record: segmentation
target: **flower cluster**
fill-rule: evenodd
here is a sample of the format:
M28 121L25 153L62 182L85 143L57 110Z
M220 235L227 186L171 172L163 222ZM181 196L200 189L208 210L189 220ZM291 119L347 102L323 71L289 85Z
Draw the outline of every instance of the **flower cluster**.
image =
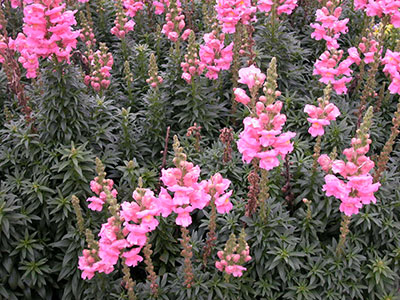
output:
M95 44L96 46L96 41L95 36L93 30L93 24L90 19L86 17L83 12L80 12L80 17L82 28L80 32L79 37L85 44L88 49L91 49Z
M349 20L348 18L339 21L342 11L342 7L335 7L331 1L328 1L325 7L316 11L316 22L309 25L316 30L310 35L317 40L324 39L327 43L327 50L340 48L337 42L342 32L344 34L348 32L347 24Z
M290 15L297 6L297 0L278 0L280 1L272 0L258 0L257 2L257 6L258 10L262 12L269 13L272 9L275 4L277 4L276 10L278 15L280 15L284 13L288 15Z
M381 62L385 65L383 70L384 72L389 74L391 78L392 81L388 88L391 93L394 94L400 94L400 52L391 51L389 48L386 52L385 56Z
M69 63L70 56L72 49L76 47L79 31L75 31L71 28L76 22L74 15L76 11L66 10L66 5L59 0L55 1L37 1L24 7L24 18L23 33L19 33L15 41L14 46L21 54L19 61L27 71L27 78L35 78L37 75L37 70L39 66L39 58L46 58L54 54L58 61L66 61Z
M243 154L243 159L246 163L250 163L254 159L258 159L260 168L268 170L272 169L280 164L278 157L285 158L286 154L290 153L293 149L293 145L290 141L296 134L292 132L282 133L282 128L286 120L286 116L280 113L283 105L281 101L275 101L276 97L280 96L280 92L275 90L276 80L276 60L274 59L271 63L269 71L269 76L264 88L265 96L260 96L253 110L253 116L246 117L243 122L244 124L244 130L241 134L237 144L239 152ZM265 75L257 68L253 66L239 71L240 78L238 82L247 84L251 91L252 97L251 101L254 102L256 96L259 88L265 80ZM239 95L245 93L244 90L236 89L235 94L237 100L243 103L248 102L249 96Z
M165 7L165 5L166 3L168 7L168 2L170 1L166 0L162 0L160 1L153 1L152 4L155 8L155 14L160 15L164 13Z
M204 35L205 44L200 46L200 49L199 53L201 62L207 69L206 77L210 79L218 79L218 73L222 70L228 70L232 61L233 55L233 43L232 43L225 47L224 44L225 35L222 33L218 35L215 31Z
M183 71L182 77L187 83L191 83L193 76L200 75L203 71L205 67L206 66L202 63L201 63L198 57L198 51L197 46L195 40L195 35L193 31L192 30L189 36L188 50L187 54L185 54L184 58L184 62L180 63Z
M123 6L125 10L126 15L132 18L136 16L136 13L144 8L144 4L142 1L130 0L123 0Z
M117 191L113 188L113 181L105 178L99 174L90 184L91 190L100 197L92 197L87 200L90 202L89 207L93 210L101 211L104 203L107 203L112 214L102 226L99 235L99 241L95 241L93 237L89 234L87 238L90 249L83 250L83 256L79 257L79 269L82 270L82 279L91 279L95 272L106 273L112 272L119 258L123 258L127 266L135 266L144 258L138 254L145 245L147 241L147 234L155 229L158 225L158 221L155 217L160 215L159 202L152 191L140 187L135 190L132 196L134 201L129 202L125 201L119 206L116 201Z
M251 0L218 0L216 6L215 4L215 9L217 13L217 18L222 25L222 31L225 33L234 33L236 30L236 24L240 22L246 25L251 21L252 17L256 11L256 7L252 6Z
M113 188L114 183L112 179L104 179L100 184L99 179L99 177L95 177L90 183L90 189L98 196L94 196L87 199L87 201L91 203L88 206L91 210L96 211L102 211L103 207L107 197L106 190L108 190L114 198L118 195L117 190Z
M326 84L331 83L337 94L347 93L346 83L350 82L352 79L351 75L353 71L349 68L353 63L352 59L346 59L342 61L341 60L343 56L343 50L333 51L329 51L327 50L321 55L314 65L313 75L320 75L321 77L319 81Z
M307 104L303 110L310 116L306 119L312 124L308 131L313 137L320 136L324 135L324 128L322 127L329 125L331 121L335 120L340 114L339 109L332 103L324 99L320 98L318 100L319 104L318 107L311 105Z
M132 197L136 201L122 203L120 215L124 227L122 232L126 238L127 246L132 248L120 255L126 259L125 261L128 266L136 266L138 262L142 261L142 257L138 255L142 248L147 243L147 234L155 229L159 223L155 217L160 215L159 201L151 190L142 188L137 188L134 192Z
M369 64L374 62L375 58L375 54L377 53L379 46L379 44L374 38L368 39L366 37L362 37L362 41L358 46L358 50L356 47L352 47L348 49L349 56L347 59L358 65L359 65L362 60L363 60L365 64ZM364 58L362 59L359 54L363 54ZM381 54L382 50L382 49L378 50Z
M245 240L245 233L243 229L237 241L235 234L232 233L229 239L226 244L224 251L218 251L217 255L220 261L216 261L215 265L217 269L229 275L233 275L235 277L239 277L243 275L243 271L246 271L246 268L242 265L252 259L249 253L249 247Z
M102 89L106 89L109 87L110 83L109 77L111 76L110 71L113 65L113 57L104 43L100 43L100 49L93 53L88 55L88 61L90 62L90 66L91 74L85 76L84 81L87 86L91 86L97 93Z
M175 156L174 160L175 168L163 169L161 179L166 188L161 188L159 196L159 206L163 217L166 217L173 212L177 213L176 224L185 227L189 226L192 222L190 213L196 209L202 209L210 203L211 198L213 198L218 212L221 213L230 212L232 205L229 200L233 191L224 192L230 186L230 181L224 178L218 173L213 176L209 181L204 180L199 182L200 170L200 166L195 166L191 163L186 161L186 157L175 136L175 142L174 144ZM172 198L169 192L173 194Z
M182 10L181 5L179 0L170 0L167 4L168 11L166 14L166 24L164 24L162 28L162 32L167 36L167 38L173 42L175 42L180 38L180 34L183 30L185 26L185 17L183 13L182 15ZM189 30L185 30L181 37L184 41L187 39L191 31Z
M205 186L205 192L211 196L214 200L215 205L218 213L227 213L231 210L233 206L229 199L233 191L225 192L225 190L229 187L231 183L229 179L224 179L221 174L217 173L210 178Z
M374 163L366 154L369 150L369 146L371 141L367 132L372 118L372 106L367 112L366 116L362 125L357 131L357 136L351 140L352 147L348 148L343 151L347 161L339 160L332 160L326 155L321 155L318 161L325 172L333 171L334 174L329 174L325 176L325 184L323 188L327 196L334 196L341 200L340 211L345 213L345 215L350 216L358 213L363 204L377 203L374 194L379 188L380 183L373 183L373 178L369 172L374 168ZM339 179L335 174L341 175L344 180Z
M205 188L206 182L198 182L200 174L200 168L185 160L176 159L174 160L180 163L175 163L176 168L163 169L161 179L167 189L163 188L162 187L159 196L162 216L166 217L173 212L177 213L176 224L185 227L189 226L192 222L190 214L194 209L202 209L209 204L211 197L206 193ZM172 198L168 192L174 193Z
M339 2L328 1L325 7L316 11L316 20L317 22L310 25L314 30L311 36L317 40L325 39L326 43L327 49L317 60L314 65L313 75L320 75L321 77L318 81L328 84L332 84L334 89L338 94L347 93L346 83L350 82L352 79L351 75L352 71L350 68L353 62L351 59L347 59L341 62L343 55L343 50L338 50L339 47L338 40L341 34L345 34L348 30L347 25L349 18L339 20L342 12L342 7L338 6Z
M117 7L116 18L114 21L114 26L111 30L110 32L114 35L118 37L119 39L123 39L126 35L129 32L133 30L135 23L132 19L128 21L128 17L126 12L125 12L123 8L123 4L121 0L118 0L116 4ZM125 4L124 2L124 6L125 8Z
M354 0L354 5L355 9L361 10L365 10L367 15L371 17L375 16L382 17L386 15L390 16L390 21L393 26L400 29L400 0L383 0L379 1L375 0Z

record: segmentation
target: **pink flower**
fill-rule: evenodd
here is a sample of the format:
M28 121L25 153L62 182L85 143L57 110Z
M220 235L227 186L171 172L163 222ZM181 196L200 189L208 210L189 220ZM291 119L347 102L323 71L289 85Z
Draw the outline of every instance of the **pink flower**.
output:
M246 105L250 102L250 98L243 89L239 88L234 88L234 90L235 100Z
M262 73L260 69L259 69L253 65L249 67L240 69L239 72L239 78L238 82L243 84L247 84L247 85L251 90L255 85L258 86L262 86L265 80L266 76Z
M125 258L125 263L128 265L126 266L135 267L139 262L143 261L143 257L142 257L139 255L138 255L142 248L140 247L136 248L132 248L131 250L124 252L121 256Z
M322 154L318 159L318 163L320 164L322 169L326 172L329 172L332 167L332 161L327 154Z
M222 214L224 213L228 213L233 207L232 203L229 201L229 197L232 195L232 191L228 191L230 192L226 193L219 197L215 199L215 203L217 210L217 212Z
M243 275L243 271L244 271L248 270L244 267L239 265L236 265L226 266L225 271L226 273L231 274L235 277L241 277Z
M88 206L91 210L96 211L101 211L103 207L104 201L101 199L97 197L91 197L86 200L89 202L91 202Z
M178 207L174 210L178 215L176 219L176 224L181 226L185 227L189 226L192 222L192 217L191 219L190 213L193 209L193 208L189 206L185 208L179 207Z
M318 136L322 136L324 133L323 125L324 126L328 125L331 123L327 120L323 119L319 119L307 118L307 120L313 125L309 128L308 132L314 137Z

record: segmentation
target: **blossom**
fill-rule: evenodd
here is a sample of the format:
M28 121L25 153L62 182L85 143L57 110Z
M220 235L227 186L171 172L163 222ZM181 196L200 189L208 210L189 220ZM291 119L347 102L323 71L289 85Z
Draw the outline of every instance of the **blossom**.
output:
M243 89L239 88L234 88L234 90L235 100L245 105L246 105L250 102L250 98Z
M46 58L54 54L58 61L63 61L70 62L71 51L76 47L79 31L74 31L71 27L77 23L73 15L77 12L66 9L66 4L59 1L53 1L47 5L28 2L23 11L24 15L23 33L19 33L14 43L16 49L21 55L19 60L27 71L27 78L36 78L39 65L38 58Z
M218 79L218 73L222 70L228 70L232 61L233 57L233 43L232 43L225 47L224 44L224 34L222 34L218 37L215 36L214 33L205 34L203 38L206 44L200 46L199 54L201 63L207 70L206 77L210 79Z
M218 0L216 6L215 4L215 9L217 13L217 18L222 24L222 31L225 33L234 33L236 30L236 24L240 22L247 25L252 18L256 11L256 7L252 6L251 0Z
M252 89L254 85L258 86L262 86L265 80L266 76L262 73L260 69L259 69L253 65L249 67L240 69L239 72L239 78L238 82L247 85L249 89Z

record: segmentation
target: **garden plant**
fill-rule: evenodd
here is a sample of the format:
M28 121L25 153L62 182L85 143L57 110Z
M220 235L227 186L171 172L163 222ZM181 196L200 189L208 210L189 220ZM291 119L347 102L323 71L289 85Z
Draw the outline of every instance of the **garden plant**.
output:
M357 300L400 300L400 4L399 0L5 0L0 2L0 300L176 299Z

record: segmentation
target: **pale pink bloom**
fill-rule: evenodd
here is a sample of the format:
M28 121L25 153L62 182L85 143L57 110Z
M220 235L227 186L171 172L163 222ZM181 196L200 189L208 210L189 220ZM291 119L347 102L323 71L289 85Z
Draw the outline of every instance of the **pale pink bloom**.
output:
M259 87L262 86L265 80L266 76L262 73L260 69L259 69L253 65L249 67L240 69L239 72L239 78L238 82L244 84L245 84L250 88L248 89L252 89L255 85Z
M324 133L323 125L324 126L328 125L331 123L327 120L323 119L319 119L307 118L307 120L313 125L309 128L308 132L314 137L318 136L322 136Z
M164 217L167 217L173 210L175 206L171 197L168 193L167 190L162 187L161 188L161 189L158 200L159 201L159 205L158 206L161 211L161 215Z
M126 266L135 267L139 262L143 261L143 257L142 257L139 255L138 255L142 248L140 247L136 248L132 248L131 250L123 252L121 256L125 258L125 263L128 265Z
M334 196L339 199L343 199L349 196L350 190L344 182L336 177L335 175L326 175L325 178L325 185L323 186L323 190L326 191L326 195L329 196Z
M88 206L91 210L96 211L101 211L105 202L105 201L97 197L94 196L87 199L87 201L91 203Z
M185 207L187 208L179 207L175 208L174 210L178 215L175 222L176 222L176 224L184 227L188 227L192 222L192 217L191 219L190 212L194 210L193 209L191 206Z
M268 151L264 151L257 154L257 157L260 158L260 168L267 169L265 170L270 170L277 166L279 166L280 163L277 157L278 156L278 152L274 150L270 150Z
M251 99L250 98L243 89L239 88L234 88L234 90L235 100L246 105L250 102Z
M224 213L228 213L233 207L233 206L229 199L232 194L233 191L232 190L215 199L215 203L217 210L217 212L222 214Z
M323 154L318 158L318 162L323 170L326 172L329 172L332 167L332 161L327 154Z
M230 265L225 268L225 272L228 274L232 274L235 277L241 277L243 275L243 271L244 271L248 270L244 267L239 265Z

